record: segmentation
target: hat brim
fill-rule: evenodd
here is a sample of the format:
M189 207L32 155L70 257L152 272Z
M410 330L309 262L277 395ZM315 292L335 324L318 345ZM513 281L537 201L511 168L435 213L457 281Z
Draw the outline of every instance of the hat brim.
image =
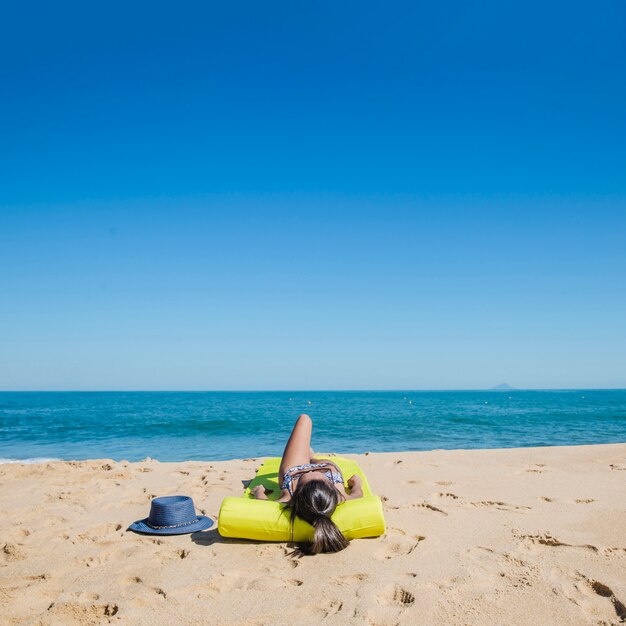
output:
M206 516L197 516L197 521L191 524L175 528L167 528L155 529L148 525L148 518L141 520L135 522L129 526L128 530L143 534L174 535L187 534L204 530L210 528L215 522Z

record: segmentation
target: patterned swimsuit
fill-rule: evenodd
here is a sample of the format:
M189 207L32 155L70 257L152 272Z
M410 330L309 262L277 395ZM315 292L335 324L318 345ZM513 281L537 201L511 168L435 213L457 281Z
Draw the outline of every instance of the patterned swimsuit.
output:
M335 484L344 483L343 477L340 471L333 471L331 466L330 468L328 464L304 464L289 468L285 473L281 489L287 489L290 495L293 497L292 483L295 478L298 478L300 472L301 473L325 469L324 475Z

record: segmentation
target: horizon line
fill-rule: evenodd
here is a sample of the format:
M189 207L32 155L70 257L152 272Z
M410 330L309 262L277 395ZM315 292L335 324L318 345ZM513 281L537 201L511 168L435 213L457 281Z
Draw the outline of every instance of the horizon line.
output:
M503 392L530 391L626 391L626 387L538 387L518 388L514 387L501 389L494 387L488 388L434 388L414 389L406 388L352 389L347 388L335 389L208 389L0 389L0 393L326 393L330 392L351 393L400 392L409 393L454 392L488 392L492 391Z

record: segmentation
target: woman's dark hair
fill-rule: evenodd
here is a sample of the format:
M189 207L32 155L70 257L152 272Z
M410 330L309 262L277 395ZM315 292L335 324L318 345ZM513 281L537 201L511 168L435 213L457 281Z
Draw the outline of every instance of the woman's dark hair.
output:
M330 518L336 507L341 501L341 497L336 488L322 480L313 480L298 486L288 506L290 510L292 528L296 517L299 517L313 526L314 530L313 541L299 545L295 553L314 555L323 552L337 552L347 548L349 542Z

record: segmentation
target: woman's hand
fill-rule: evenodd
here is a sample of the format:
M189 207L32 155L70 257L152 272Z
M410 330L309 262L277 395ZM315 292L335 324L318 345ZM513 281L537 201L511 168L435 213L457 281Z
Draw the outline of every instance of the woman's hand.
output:
M355 474L349 478L347 482L349 487L352 488L356 485L355 484L360 486L362 482L360 476Z
M358 497L362 496L362 481L360 476L355 474L348 479L347 483L350 489L350 494L353 496Z
M268 499L266 494L263 485L256 485L251 491L251 493L255 499L266 500Z

